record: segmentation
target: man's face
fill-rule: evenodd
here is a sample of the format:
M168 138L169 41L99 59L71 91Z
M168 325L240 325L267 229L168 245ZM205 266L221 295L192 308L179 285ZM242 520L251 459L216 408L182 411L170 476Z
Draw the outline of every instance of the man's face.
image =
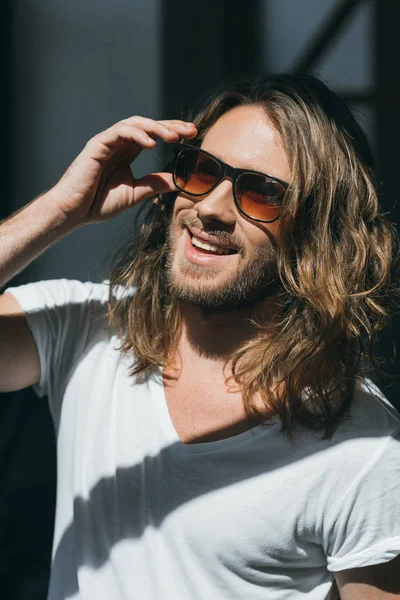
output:
M206 310L226 310L247 305L269 296L276 280L276 247L279 242L280 226L279 219L271 224L256 222L240 214L234 203L231 179L225 179L204 198L194 198L181 193L176 197L167 243L167 268L168 282L172 293L178 298ZM210 129L205 137L201 147L233 167L259 171L286 181L290 181L290 168L281 138L262 109L255 106L239 106L224 114ZM204 236L208 234L213 241L232 248L235 252L228 254L218 254L200 248L192 243L193 235Z

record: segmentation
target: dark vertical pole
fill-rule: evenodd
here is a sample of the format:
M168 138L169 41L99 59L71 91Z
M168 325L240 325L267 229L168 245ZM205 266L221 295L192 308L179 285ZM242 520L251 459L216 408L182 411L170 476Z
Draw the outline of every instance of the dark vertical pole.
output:
M262 3L258 0L252 0L245 2L242 0L235 2L229 0L225 0L224 5L224 70L227 77L238 74L247 75L259 75L263 64L263 57L262 38L264 26L262 19L263 14L262 9Z
M190 108L209 90L234 75L256 73L260 64L261 8L261 0L222 0L217 2L212 0L162 0L162 68L163 114L166 118L174 118L186 117Z
M400 3L395 0L375 0L375 16L374 20L376 41L375 78L378 101L376 117L376 136L380 174L384 184L383 202L385 210L390 210L396 202L392 215L400 225L400 208L398 186L398 174L400 155L397 141L400 135L400 65L398 60L400 53L400 42L398 34L398 24L400 17Z
M45 400L39 400L30 388L16 392L0 394L0 475L1 485L0 514L0 555L3 559L0 563L0 585L2 597L23 600L46 597L48 586L55 502L55 445L51 422ZM15 209L14 187L15 175L14 165L15 97L14 69L15 65L13 32L15 0L3 0L0 39L3 87L2 96L1 169L1 189L0 220L10 216ZM18 277L7 285L18 285Z
M13 78L12 63L12 36L11 32L12 16L12 0L4 0L2 7L2 19L0 20L1 36L0 46L1 50L2 72L3 87L2 90L2 108L3 112L2 127L2 142L0 145L1 158L2 188L0 208L0 220L8 215L11 210L12 186L12 124L13 120L12 109L13 104L12 99Z
M391 211L390 218L400 225L400 210L398 176L400 157L398 142L400 135L400 69L398 59L400 52L400 41L398 33L398 25L400 18L400 3L396 0L375 0L374 5L375 14L373 20L375 28L376 49L375 60L375 83L378 101L376 115L376 140L378 163L378 181L383 182L381 193L383 209L387 211ZM385 354L389 355L392 350L393 340L397 349L397 356L390 369L392 374L398 376L400 372L400 319L396 318L391 329L383 340L382 345ZM385 391L390 400L400 408L399 396L400 388L399 376L394 381L386 385Z

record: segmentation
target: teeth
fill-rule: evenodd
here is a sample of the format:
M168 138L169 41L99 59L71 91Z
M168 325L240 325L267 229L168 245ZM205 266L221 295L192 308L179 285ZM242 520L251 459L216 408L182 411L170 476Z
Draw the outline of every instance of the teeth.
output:
M199 239L194 236L192 236L192 244L197 247L220 254L230 254L230 251L228 249L224 249Z

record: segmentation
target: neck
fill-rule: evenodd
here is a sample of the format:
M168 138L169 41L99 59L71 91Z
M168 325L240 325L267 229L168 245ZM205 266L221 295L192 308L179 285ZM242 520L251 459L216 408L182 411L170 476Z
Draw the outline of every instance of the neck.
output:
M197 371L201 366L212 371L221 369L224 365L228 365L233 354L258 337L274 327L280 313L278 303L271 299L258 304L230 311L209 312L189 304L181 304L180 309L182 324L181 334L174 362L180 371L185 364L185 368L194 363Z

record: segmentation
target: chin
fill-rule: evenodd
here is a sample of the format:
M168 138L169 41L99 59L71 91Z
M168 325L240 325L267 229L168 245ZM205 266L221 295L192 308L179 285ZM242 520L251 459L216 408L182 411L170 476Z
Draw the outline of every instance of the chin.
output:
M277 280L277 270L276 257L271 246L267 245L251 256L246 258L240 254L233 255L205 264L197 264L188 259L185 253L184 239L177 237L173 240L170 236L166 262L166 274L167 284L171 297L179 301L193 305L204 311L231 311L250 306L272 296Z
M176 300L196 307L205 312L229 312L252 306L269 296L271 292L271 283L250 281L242 275L238 278L237 271L231 279L221 276L221 274L201 273L196 272L188 274L186 269L173 269L168 272L168 286L171 296Z

